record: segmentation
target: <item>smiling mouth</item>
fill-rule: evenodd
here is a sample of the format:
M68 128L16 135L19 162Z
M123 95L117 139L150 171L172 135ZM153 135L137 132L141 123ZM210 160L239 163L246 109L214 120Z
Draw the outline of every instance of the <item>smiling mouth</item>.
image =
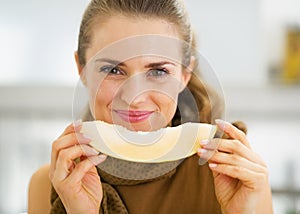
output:
M143 111L125 110L114 110L114 112L116 112L122 120L127 121L125 122L135 123L143 121L149 118L154 112L155 111Z

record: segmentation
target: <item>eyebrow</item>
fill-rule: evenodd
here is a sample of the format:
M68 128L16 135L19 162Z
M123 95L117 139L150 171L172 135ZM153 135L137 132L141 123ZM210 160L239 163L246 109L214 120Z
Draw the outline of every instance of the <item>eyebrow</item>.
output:
M175 66L175 63L174 63L167 61L163 61L159 62L151 63L145 66L145 68L162 67L160 66L162 66L166 64L170 64L174 66Z
M96 59L95 62L105 62L109 63L113 65L122 65L120 66L125 65L124 63L117 60L115 60L107 58L98 58L100 59Z
M111 64L114 65L126 66L127 65L123 62L120 62L120 61L107 58L98 58L100 59L96 59L95 62L106 62ZM171 64L171 65L175 66L175 63L173 63L169 61L159 61L161 62L156 62L147 64L145 67L146 68L160 67L167 64Z

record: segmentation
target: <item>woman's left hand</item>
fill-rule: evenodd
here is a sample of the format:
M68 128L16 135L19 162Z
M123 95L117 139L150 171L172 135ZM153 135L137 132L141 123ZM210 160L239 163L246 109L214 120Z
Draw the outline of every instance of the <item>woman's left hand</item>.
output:
M202 158L208 158L209 166L213 173L215 186L216 195L221 206L223 213L237 213L241 214L252 213L265 213L263 214L273 213L270 187L268 179L268 173L266 165L258 155L251 150L249 143L244 132L241 131L228 122L217 120L218 129L219 128L232 139L214 139L209 142L202 142L198 154ZM209 156L210 151L214 150L215 145L218 145L216 152L210 157Z

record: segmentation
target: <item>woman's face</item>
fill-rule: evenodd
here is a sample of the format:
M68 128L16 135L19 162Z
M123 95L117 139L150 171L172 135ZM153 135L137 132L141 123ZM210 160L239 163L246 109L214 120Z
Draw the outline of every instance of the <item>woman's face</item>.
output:
M176 111L178 95L187 84L190 78L190 73L182 71L182 65L163 56L147 55L136 56L121 60L112 57L115 50L108 51L110 56L99 54L100 51L112 44L118 44L117 41L130 37L145 35L158 35L167 37L180 38L175 25L161 19L130 18L123 16L114 16L99 25L93 25L92 40L86 52L86 61L89 62L84 72L79 68L81 76L90 94L90 105L92 113L95 119L104 121L108 123L119 124L131 130L140 131L152 131L166 126L172 119ZM124 52L130 49L140 47L134 47L132 41L128 47L122 47Z

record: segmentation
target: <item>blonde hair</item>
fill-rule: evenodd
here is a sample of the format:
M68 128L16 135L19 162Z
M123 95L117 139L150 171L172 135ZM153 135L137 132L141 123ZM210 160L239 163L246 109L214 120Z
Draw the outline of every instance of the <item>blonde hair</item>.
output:
M78 56L79 64L83 67L86 63L85 53L91 42L92 38L92 30L94 25L105 21L106 18L119 14L130 17L145 18L160 18L176 25L179 33L184 41L189 47L185 56L197 55L192 51L196 49L196 42L192 32L188 14L182 0L92 0L84 13L80 28L78 47ZM196 118L198 122L211 123L213 119L220 118L223 111L223 105L217 101L220 99L209 100L212 96L208 96L208 92L216 97L216 94L199 80L199 69L197 65L193 71L191 79L188 84L187 89L189 89L198 107L198 114L200 115L200 119ZM172 125L176 125L181 124L180 113L178 108L172 121ZM181 101L185 103L185 111L190 111L191 115L194 114L188 101ZM189 56L187 60L191 60ZM218 106L218 110L214 109ZM196 65L197 63L197 57L196 59Z

